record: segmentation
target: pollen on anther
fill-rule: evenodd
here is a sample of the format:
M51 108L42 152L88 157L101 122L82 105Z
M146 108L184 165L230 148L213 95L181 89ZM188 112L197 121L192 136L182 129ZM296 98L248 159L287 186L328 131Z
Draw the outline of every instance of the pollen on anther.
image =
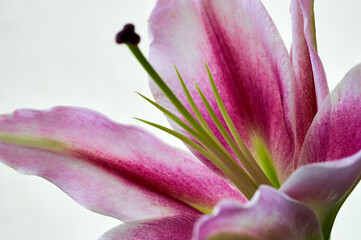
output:
M124 43L133 45L137 45L140 41L140 36L136 33L134 32L135 28L133 24L126 24L121 31L117 34L115 39L116 43L120 44Z

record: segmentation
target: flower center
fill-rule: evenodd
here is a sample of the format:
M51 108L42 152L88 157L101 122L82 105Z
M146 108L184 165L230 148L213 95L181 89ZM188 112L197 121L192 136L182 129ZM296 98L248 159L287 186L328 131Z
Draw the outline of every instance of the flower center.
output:
M136 119L162 130L176 137L197 151L202 155L209 160L229 178L242 193L249 199L253 196L259 185L263 184L272 185L277 188L280 186L276 171L265 147L260 140L255 142L255 149L259 158L257 162L243 141L228 112L222 100L207 64L205 64L212 90L219 109L226 126L224 126L205 96L196 83L195 85L206 109L214 124L232 151L228 151L216 136L200 112L176 67L175 69L187 100L192 109L193 114L188 110L154 69L141 52L137 45L141 39L134 31L134 25L128 24L116 35L116 42L120 44L125 43L149 75L167 97L184 119L184 121L168 110L143 95L138 93L143 98L161 111L186 131L191 137L191 138L166 127L142 119L136 118Z

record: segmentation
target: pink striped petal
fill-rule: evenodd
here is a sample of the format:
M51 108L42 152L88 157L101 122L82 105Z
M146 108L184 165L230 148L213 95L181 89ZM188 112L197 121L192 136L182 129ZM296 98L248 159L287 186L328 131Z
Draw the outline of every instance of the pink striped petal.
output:
M344 201L359 181L361 177L361 150L357 153L350 157L337 161L318 163L302 166L296 170L282 186L280 190L284 192L291 197L305 204L314 210L317 214L324 230L329 233L332 227L333 222L339 209L342 205Z
M292 0L291 5L292 29L293 36L292 47L292 63L295 69L297 81L299 81L299 86L309 91L311 99L310 100L304 99L308 102L316 102L311 105L312 106L317 103L318 110L325 98L328 96L329 92L325 72L321 61L317 52L317 48L315 24L314 13L314 0ZM296 94L300 94L303 95L304 93L300 92Z
M122 224L110 230L103 235L99 240L164 240L168 239L177 240L187 240L191 239L194 222L200 217L196 215L189 215L187 216L179 216L167 217L158 219L146 220L139 221Z
M352 155L361 150L361 64L352 69L344 78L341 82L324 101L311 126L306 136L300 157L300 163L305 164L315 162L320 162L337 160Z
M239 193L197 161L194 157L180 150L168 146L150 134L136 127L120 125L93 111L79 108L59 107L47 111L21 110L9 115L1 115L0 120L0 160L23 173L39 175L55 184L81 204L94 211L126 221L189 213L196 214L196 209L209 212L220 199L229 198L244 202L244 197Z
M195 80L210 101L212 106L217 110L217 105L214 98L203 61L204 58L209 66L226 107L243 138L252 150L252 138L257 136L262 138L274 159L281 179L285 179L293 170L293 136L291 123L290 90L294 81L294 77L288 53L273 22L260 1L256 0L158 0L149 22L151 43L150 48L150 61L180 99L188 106L172 64L177 66L198 106L208 122L212 122L205 109L193 85ZM162 92L151 83L152 92L159 103L167 107L172 108ZM222 138L213 124L212 129ZM211 164L205 160L207 165Z
M305 240L313 239L314 240L323 240L320 225L314 212L304 205L290 198L281 192L266 186L261 186L248 204L244 205L230 201L226 201L222 202L214 214L209 216L203 216L195 225L193 240L219 239L236 239L259 240L288 240L292 239Z
M297 158L307 132L315 115L319 109L323 101L329 93L325 73L320 59L317 53L316 38L313 5L313 0L292 0L291 5L292 26L293 42L292 40L291 58L296 77L295 86L295 90L296 136L296 158Z

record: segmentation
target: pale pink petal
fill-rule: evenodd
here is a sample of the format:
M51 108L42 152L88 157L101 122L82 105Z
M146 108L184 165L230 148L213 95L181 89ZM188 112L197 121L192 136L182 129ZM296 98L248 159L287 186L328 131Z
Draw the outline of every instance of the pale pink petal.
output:
M198 106L208 122L211 120L202 104L194 86L193 81L197 83L204 92L213 107L217 110L217 105L215 101L204 64L203 59L207 62L209 66L226 107L241 135L252 150L252 138L256 136L262 138L271 153L279 173L280 178L284 179L293 169L293 138L291 90L294 78L291 62L286 48L273 22L260 1L256 0L158 0L149 22L150 29L150 61L180 99L189 107L186 100L172 64L177 66ZM173 109L162 92L155 85L151 84L152 91L157 101L168 108ZM212 123L213 128L220 139L222 138Z
M103 116L93 111L79 108L59 107L47 111L21 110L17 111L12 114L0 116L0 160L6 164L26 174L33 174L41 176L57 185L74 199L89 209L127 221L156 217L198 212L194 208L204 211L210 211L220 199L229 198L244 202L244 197L239 193L197 161L194 157L180 150L168 146L147 132L136 127L117 124Z
M321 61L317 53L315 26L313 7L313 0L292 0L291 5L292 29L293 40L292 41L291 57L292 63L295 73L296 80L295 85L295 95L296 131L296 159L302 146L307 131L315 115L329 92L327 84L326 77Z
M297 201L294 200L283 193L267 186L261 186L248 204L244 205L230 201L226 201L222 202L213 215L204 216L196 223L193 238L195 240L217 239L228 240L234 239L255 240L311 240L323 240L319 223L315 214L311 209Z
M300 201L314 210L317 214L324 229L330 230L337 213L343 202L359 181L361 176L361 150L353 156L337 161L310 164L297 169L282 186L280 190L284 192L294 199Z
M361 150L361 64L351 69L341 82L324 101L311 126L306 136L304 144L301 151L300 160L301 165L314 162L334 161L352 155Z
M196 215L189 215L187 216L175 216L162 218L158 219L144 220L122 224L110 230L101 236L99 240L165 240L169 239L174 240L187 240L191 239L194 222L200 217Z

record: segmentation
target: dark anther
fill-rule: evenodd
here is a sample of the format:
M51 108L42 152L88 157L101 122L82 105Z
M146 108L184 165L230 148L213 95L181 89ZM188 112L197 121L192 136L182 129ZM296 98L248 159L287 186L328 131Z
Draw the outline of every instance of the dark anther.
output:
M123 28L116 36L116 43L120 44L124 43L133 45L137 45L140 41L140 36L136 33L134 32L135 28L133 24L126 24Z

